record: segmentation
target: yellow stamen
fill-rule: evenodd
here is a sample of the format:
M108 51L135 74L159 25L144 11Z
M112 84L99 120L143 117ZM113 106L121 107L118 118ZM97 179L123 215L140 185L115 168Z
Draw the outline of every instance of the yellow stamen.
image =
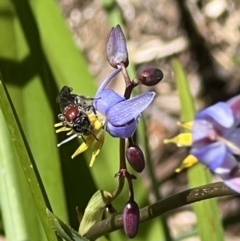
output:
M79 147L74 153L71 157L72 159L76 157L78 155L87 150L90 145L92 144L95 139L96 138L92 135L90 135L86 138L86 142L83 142Z
M182 133L170 139L165 139L163 142L166 144L170 143L174 143L179 147L186 147L191 146L192 142L192 134L190 133Z
M182 170L190 167L196 164L198 161L196 157L192 155L188 155L183 161L180 166L181 167L178 167L175 171L176 173L177 171L177 173L182 171Z
M95 143L94 148L91 159L89 166L92 167L98 154L99 154L104 142L104 133L100 133L102 134L98 137L98 141Z
M65 127L60 128L56 130L56 133L67 131L70 131L72 129L68 127L63 126Z
M58 127L63 126L63 123L62 122L54 124L54 127Z
M188 130L191 130L193 125L193 121L189 121L191 122L177 122L177 126L178 125Z
M102 122L104 119L102 116L98 115L96 119L96 116L93 114L89 114L88 116L94 131L98 131L102 128L103 124Z
M76 132L72 129L65 135L71 135L75 133Z

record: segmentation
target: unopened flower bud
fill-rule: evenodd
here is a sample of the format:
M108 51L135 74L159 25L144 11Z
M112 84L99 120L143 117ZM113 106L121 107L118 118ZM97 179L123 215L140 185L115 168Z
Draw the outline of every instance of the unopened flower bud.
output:
M109 39L107 45L107 58L110 65L115 68L121 63L123 63L125 67L127 67L129 63L128 58L128 53L126 44L126 40L121 28L120 25L116 25L118 26L112 28Z
M138 79L139 83L140 83L147 86L153 86L157 84L162 80L163 76L163 74L161 70L157 68L145 68L138 77Z
M142 151L138 146L134 145L132 145L126 149L126 157L131 167L137 172L142 172L145 167L145 159Z
M136 235L138 231L140 215L139 210L138 204L134 201L129 201L126 205L124 209L122 218L123 220L123 225L125 233L128 238L134 238Z

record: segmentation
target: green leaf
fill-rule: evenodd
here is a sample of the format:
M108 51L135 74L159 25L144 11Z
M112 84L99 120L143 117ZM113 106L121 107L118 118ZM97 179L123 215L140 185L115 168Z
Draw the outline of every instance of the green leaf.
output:
M109 204L111 200L111 195L109 192L101 190L98 190L91 198L86 208L82 219L80 225L79 229L79 233L82 235L85 235L90 228L97 222L101 221L102 219L103 214L106 208L107 204Z
M57 234L63 238L68 241L85 241L89 240L79 235L77 232L67 225L52 213L47 209L47 214L50 221L54 230L58 233Z
M29 239L39 240L40 233L39 232L38 223L33 221L27 220L27 218L24 214L24 212L28 212L31 219L32 215L37 222L37 212L34 216L34 206L32 196L29 197L29 189L24 179L22 169L17 156L13 147L11 139L1 110L0 111L0 177L0 196L2 215L3 213L4 225L7 239L10 241L23 240L31 240ZM30 225L35 234L29 234L30 230ZM28 208L25 208L24 201L25 203L27 199L28 204ZM22 194L25 192L25 195Z
M194 210L197 216L198 224L198 229L201 240L222 241L224 240L224 234L222 226L216 199L210 199L193 204ZM190 91L189 84L186 74L180 63L177 59L173 59L172 63L178 90L181 106L181 121L184 122L192 121L194 119L195 113L194 101ZM201 164L197 164L188 170L188 179L190 187L195 187L206 184L211 182L211 175L209 171Z
M47 201L46 197L43 196L42 191L45 192L41 182L40 177L36 176L37 172L34 160L30 151L24 135L16 115L15 111L8 93L2 81L0 81L0 110L1 108L6 123L10 134L11 140L14 146L22 168L25 175L26 180L32 193L35 204L37 208L38 212L40 218L47 237L49 241L56 241L57 238L51 227L46 214L46 206L45 201ZM41 191L40 186L42 189Z

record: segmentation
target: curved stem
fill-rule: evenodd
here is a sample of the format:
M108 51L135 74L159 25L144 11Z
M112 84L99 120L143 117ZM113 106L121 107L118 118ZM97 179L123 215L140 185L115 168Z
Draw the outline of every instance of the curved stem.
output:
M119 179L119 181L118 186L116 190L112 196L112 200L114 200L121 192L124 186L125 180L125 175L124 177L121 173L121 170L126 170L126 166L125 153L125 139L120 139L119 144L120 145L119 150L120 162L119 171L116 175Z
M190 189L184 191L171 196L161 200L153 204L140 209L140 222L148 221L165 213L174 209L193 203L201 201L212 198L217 197L232 195L240 195L228 188L225 184L221 182L210 184ZM117 230L123 227L122 219L122 215L116 215L101 221L92 226L91 228L85 236L88 240L94 240L100 237L109 233Z

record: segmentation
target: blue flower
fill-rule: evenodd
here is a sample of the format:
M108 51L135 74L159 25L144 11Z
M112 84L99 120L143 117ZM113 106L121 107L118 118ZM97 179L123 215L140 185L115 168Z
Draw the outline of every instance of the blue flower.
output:
M127 99L110 89L106 89L107 84L111 81L113 77L121 71L121 68L118 68L111 73L103 82L99 88L94 98L93 105L97 112L97 114L104 116L105 121L104 125L106 130L111 136L121 138L128 138L132 136L135 131L141 114L149 105L153 101L155 94L154 92L146 92L139 95L130 99Z
M240 130L239 126L240 122L240 94L227 102L220 102L201 111L196 116L192 128L192 143L191 154L197 158L202 163L208 167L212 171L220 176L224 180L225 184L235 191L240 193L240 171L238 163L240 152Z

